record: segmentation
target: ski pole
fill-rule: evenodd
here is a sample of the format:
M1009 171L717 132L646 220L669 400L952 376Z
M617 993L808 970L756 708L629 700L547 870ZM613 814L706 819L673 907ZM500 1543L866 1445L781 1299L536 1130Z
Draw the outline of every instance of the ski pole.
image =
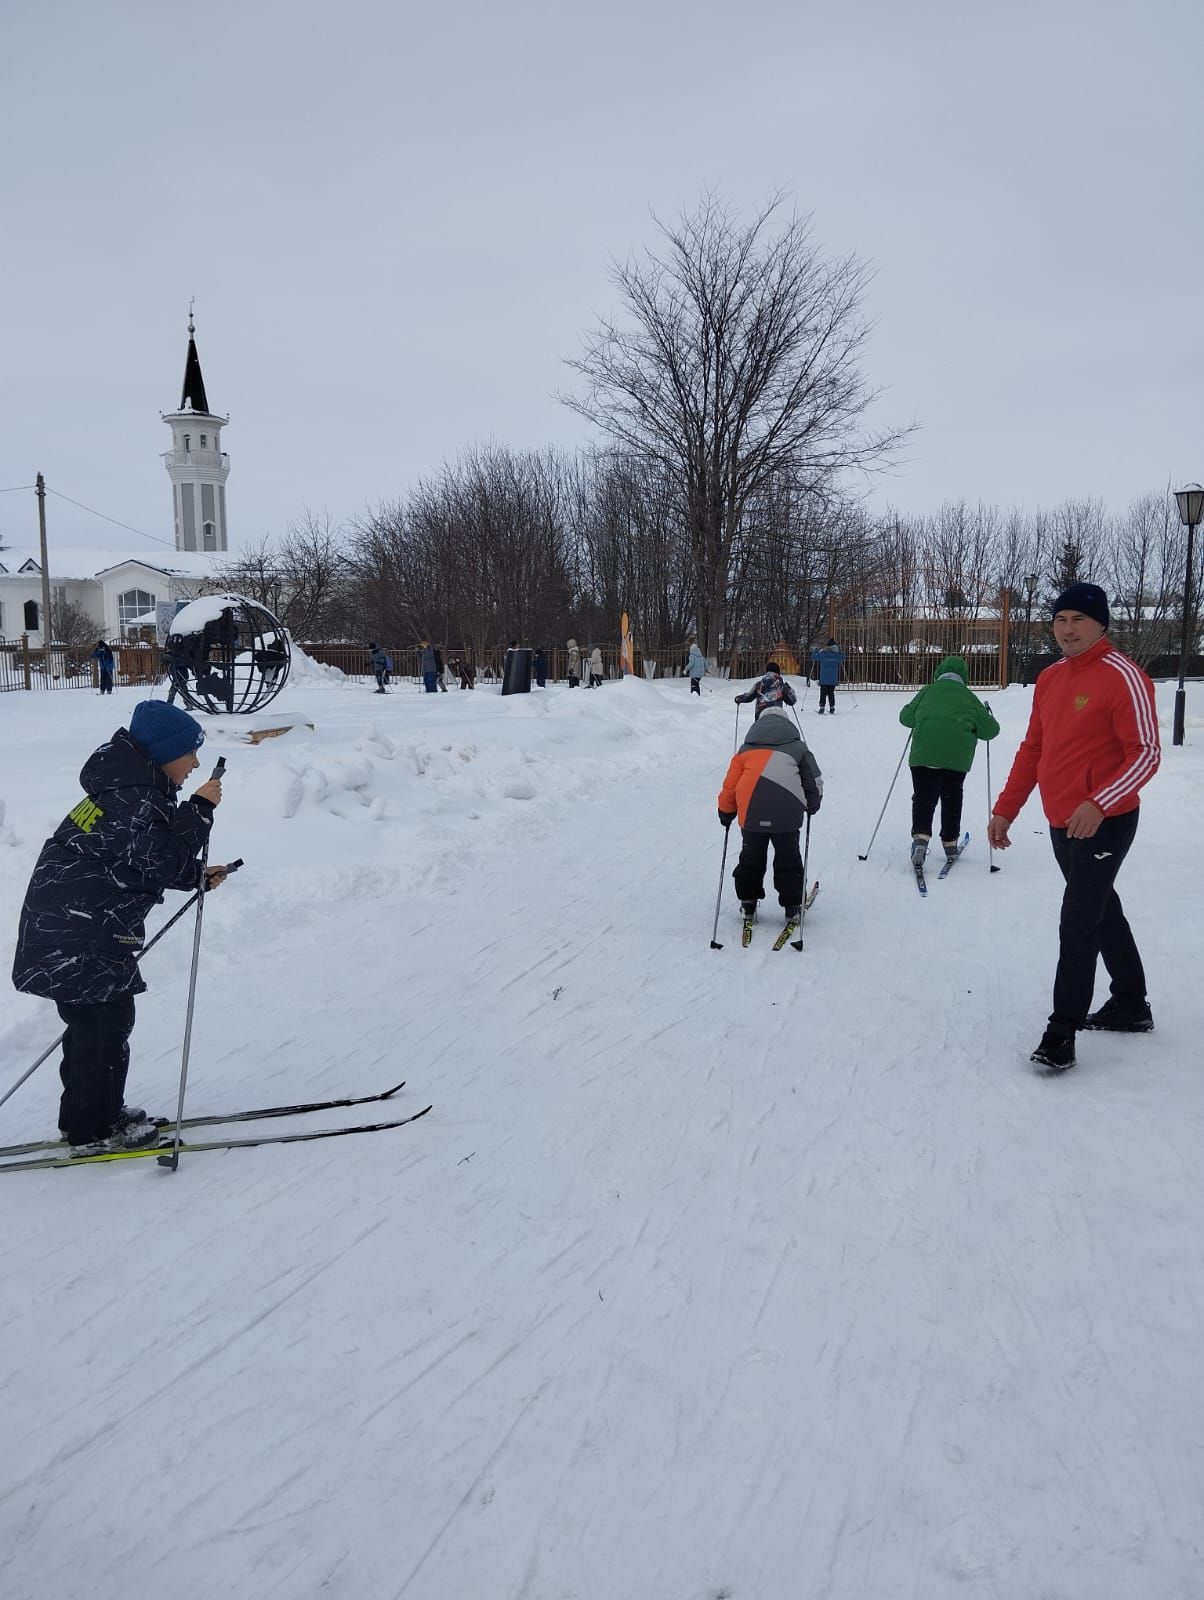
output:
M988 795L988 811L987 832L989 852L989 873L993 874L1002 870L994 861L994 848L991 842L990 833L991 803L992 795L990 741L986 742L986 772ZM984 702L989 715L990 709L989 703Z
M13 1085L0 1098L1 1107L62 1044L67 1034L65 1029ZM133 957L136 961L141 959L185 913L195 902L198 896L195 892L183 905ZM225 866L224 871L229 874L239 869L244 863L241 858Z
M735 726L733 748L733 755L738 748L739 736L738 731L740 712L741 707L738 701L735 710Z
M714 950L720 950L724 947L716 938L717 933L721 899L725 880L725 868L730 832L730 826L724 828L724 841L718 893L717 893L714 924L710 947Z
M176 1124L170 1153L158 1157L158 1165L175 1172L178 1168L188 1064L189 1059L204 904L207 888L207 864L209 840L206 836L200 863L200 876L196 898L197 908L180 1078ZM219 759L210 779L220 781L226 765L224 756Z
M858 859L863 861L867 859L880 826L904 760L907 755L912 736L910 730L906 742L881 811L865 853L859 854Z
M803 896L800 910L799 929L797 948L801 950L802 946L802 929L807 909L809 848L812 814L808 811L806 818L803 864Z

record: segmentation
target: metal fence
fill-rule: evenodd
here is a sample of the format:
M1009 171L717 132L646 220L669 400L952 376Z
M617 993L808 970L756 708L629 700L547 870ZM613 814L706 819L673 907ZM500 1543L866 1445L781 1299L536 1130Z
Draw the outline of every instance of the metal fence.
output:
M21 641L0 643L0 691L88 689L99 689L99 672L95 663L64 646L53 645L47 650ZM114 686L153 684L162 674L159 649L153 645L113 645L115 661Z

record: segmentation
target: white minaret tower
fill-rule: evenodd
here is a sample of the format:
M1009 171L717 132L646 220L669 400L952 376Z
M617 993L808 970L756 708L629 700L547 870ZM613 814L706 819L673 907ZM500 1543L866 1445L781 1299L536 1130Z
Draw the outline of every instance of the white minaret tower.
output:
M163 457L173 486L174 523L176 548L182 551L225 552L228 548L225 485L229 472L229 458L220 446L220 430L229 420L209 411L194 335L195 331L190 305L188 349L181 401L178 412L160 414L172 430L173 446Z

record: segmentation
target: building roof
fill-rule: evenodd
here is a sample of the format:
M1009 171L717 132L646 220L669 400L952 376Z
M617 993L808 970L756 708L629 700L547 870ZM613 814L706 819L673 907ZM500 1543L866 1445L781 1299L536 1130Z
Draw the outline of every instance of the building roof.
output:
M160 552L60 548L52 543L49 553L50 579L58 582L98 579L125 563L135 563L163 575L207 580L218 575L223 564L237 558L229 552L188 552L165 548ZM7 547L0 551L0 577L22 575L27 576L40 574L40 555L35 549Z
M189 337L184 378L180 406L180 411L189 410L205 414L210 414L194 336L194 325L190 314L188 329Z

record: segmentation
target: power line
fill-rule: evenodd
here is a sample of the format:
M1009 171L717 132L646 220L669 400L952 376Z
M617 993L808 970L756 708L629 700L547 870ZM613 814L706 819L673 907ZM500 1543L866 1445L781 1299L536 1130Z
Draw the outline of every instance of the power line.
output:
M87 506L56 490L47 485L47 492L52 494L85 511L115 525L153 542L159 543L170 548L174 548L173 542L158 536L151 535Z
M0 489L0 493L19 492L36 488L36 485L25 485L21 486L14 486L10 488Z

